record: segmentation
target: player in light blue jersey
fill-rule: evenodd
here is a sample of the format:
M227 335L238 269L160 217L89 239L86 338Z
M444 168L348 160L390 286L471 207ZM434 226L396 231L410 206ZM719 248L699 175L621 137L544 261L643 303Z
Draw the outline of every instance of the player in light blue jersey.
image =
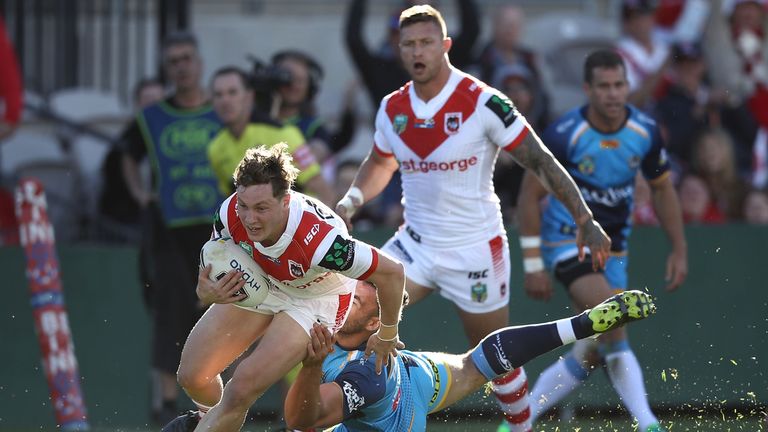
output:
M637 172L641 172L652 186L654 210L673 246L666 266L667 290L675 290L687 276L687 248L679 203L670 175L669 163L655 122L626 101L629 91L623 59L613 51L603 50L594 52L587 57L584 68L587 105L568 112L545 131L543 141L574 179L595 218L611 238L611 253L603 271L579 259L576 244L576 226L563 205L552 196L547 197L542 211L540 203L548 193L535 177L528 174L524 178L519 200L521 245L524 258L526 293L533 298L547 300L553 295L547 268L566 287L576 310L584 310L627 288L627 240L631 231L634 185ZM658 421L649 408L640 366L628 343L625 329L619 329L599 337L597 344L593 341L577 343L570 353L543 372L530 394L534 419L559 401L585 379L599 361L603 361L612 383L628 411L638 419L641 431L661 430ZM595 344L600 355L594 355Z
M426 431L427 415L447 407L479 389L490 380L506 374L537 356L568 343L619 327L628 322L644 318L656 311L649 294L638 291L626 291L576 316L547 323L502 328L485 337L474 349L462 355L401 350L396 357L391 356L382 372L377 374L375 368L375 355L365 357L365 342L380 326L375 286L361 280L357 286L349 317L341 329L333 337L327 328L317 324L313 327L303 366L289 392L285 402L285 418L289 428L302 429L335 426L332 431Z

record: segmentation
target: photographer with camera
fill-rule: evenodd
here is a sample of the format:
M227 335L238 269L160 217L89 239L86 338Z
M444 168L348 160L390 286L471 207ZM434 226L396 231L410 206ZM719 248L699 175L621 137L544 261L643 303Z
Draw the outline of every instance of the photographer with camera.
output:
M270 147L280 142L287 142L295 165L300 171L296 183L299 187L327 204L332 204L335 198L333 190L322 177L320 167L300 131L292 125L284 125L274 120L264 113L254 109L254 105L257 100L254 93L254 78L241 69L233 66L228 66L215 71L211 83L214 109L225 126L213 139L208 149L208 157L218 181L220 191L224 194L231 194L234 190L232 174L248 148L260 146ZM258 76L255 84L261 86Z
M326 128L325 121L317 117L314 100L320 88L320 83L324 74L321 65L309 55L303 52L294 50L285 50L272 55L271 75L277 77L286 77L288 82L280 82L275 89L276 118L286 124L290 124L299 128L311 149L321 163L345 147L352 139L355 128L355 117L351 104L346 103L341 118L341 123L338 131L332 133Z

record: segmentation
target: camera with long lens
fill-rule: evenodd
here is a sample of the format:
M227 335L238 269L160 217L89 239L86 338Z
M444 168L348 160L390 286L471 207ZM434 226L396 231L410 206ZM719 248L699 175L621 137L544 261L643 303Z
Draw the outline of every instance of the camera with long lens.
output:
M265 62L254 56L250 55L246 58L252 63L251 74L251 82L254 92L256 109L265 113L269 113L273 103L274 93L281 87L286 86L291 84L292 80L291 71Z

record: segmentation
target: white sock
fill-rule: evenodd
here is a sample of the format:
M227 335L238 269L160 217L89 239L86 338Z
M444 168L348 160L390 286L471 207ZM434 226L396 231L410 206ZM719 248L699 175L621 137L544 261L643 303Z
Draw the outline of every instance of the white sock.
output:
M499 378L492 380L494 394L508 424L511 432L527 432L531 431L532 425L530 417L531 410L529 406L529 401L527 396L528 388L527 377L523 368L520 367Z
M659 422L651 410L648 402L641 367L632 350L625 344L620 351L609 352L605 356L606 370L614 388L628 411L638 420L640 432L644 430L649 426Z
M571 350L566 356L561 358L541 373L530 394L530 403L532 411L531 418L533 422L542 414L554 406L569 394L588 378L592 370L584 368L583 363L589 352L595 347L596 343L595 339L584 339L576 342Z

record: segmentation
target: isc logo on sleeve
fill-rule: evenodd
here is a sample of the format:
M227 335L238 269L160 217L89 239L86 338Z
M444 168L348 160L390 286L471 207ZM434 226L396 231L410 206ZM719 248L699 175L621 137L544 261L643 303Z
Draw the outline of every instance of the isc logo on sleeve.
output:
M313 226L305 237L303 241L305 245L309 245L309 244L313 239L315 235L319 232L319 228L320 228L319 224L313 224Z

